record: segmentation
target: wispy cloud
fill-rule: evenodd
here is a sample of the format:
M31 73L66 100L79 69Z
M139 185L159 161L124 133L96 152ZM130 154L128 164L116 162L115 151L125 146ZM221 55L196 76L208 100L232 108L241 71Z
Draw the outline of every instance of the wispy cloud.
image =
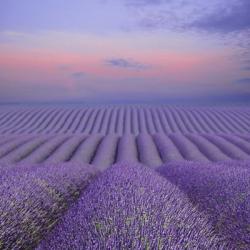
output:
M86 75L85 72L79 71L81 72L75 72L71 74L71 77L75 79L80 79L84 77Z
M70 70L72 66L71 64L62 64L58 66L58 69L63 71Z
M173 34L193 34L194 37L202 37L207 36L208 40L211 38L217 40L218 44L230 45L232 47L237 50L237 54L241 54L242 57L249 58L250 54L250 0L212 0L208 1L192 0L159 0L155 1L151 0L124 0L129 6L135 10L137 21L137 25L142 29L153 31L160 30L165 30Z
M248 59L242 62L242 66L243 64L242 69L244 71L250 71L250 60Z
M105 63L110 66L113 67L128 69L139 70L145 70L150 68L150 65L140 63L130 59L118 58L111 58L113 59L109 59L105 60Z
M230 32L241 31L250 29L250 15L249 17L250 9L250 1L248 0L239 0L234 4L217 9L216 11L210 14L202 16L202 17L192 23L191 22L191 26L197 28L209 31L226 33Z
M154 1L144 0L146 1L134 1L134 6L139 5L146 7L149 7L145 13L146 14L140 23L145 26L159 28L172 28L187 31L193 28L206 31L213 32L228 33L238 31L244 31L250 29L250 20L249 16L250 10L250 0L216 0L206 1L192 0L186 1L178 0L174 1L170 0ZM152 7L153 3L156 8ZM144 16L142 14L138 17Z
M250 11L250 0L213 0L209 1L189 0L124 0L127 6L138 8L139 10L138 20L141 25L147 28L179 28L183 30L190 30L190 28L194 28L207 31L227 33L230 32L248 30L250 29L250 19L249 15Z
M125 0L125 4L128 6L139 7L151 5L158 5L164 3L172 1L170 0Z
M243 78L236 80L236 83L243 84L250 84L250 78Z
M250 71L250 66L246 66L241 69L244 71Z
M201 16L201 17L186 25L186 29L195 30L199 32L206 32L208 35L213 34L218 35L218 37L227 44L229 44L239 51L236 53L241 53L241 57L249 58L250 54L250 0L242 0L234 1L230 0L228 5L223 5L217 8L212 12ZM243 70L248 70L245 66Z

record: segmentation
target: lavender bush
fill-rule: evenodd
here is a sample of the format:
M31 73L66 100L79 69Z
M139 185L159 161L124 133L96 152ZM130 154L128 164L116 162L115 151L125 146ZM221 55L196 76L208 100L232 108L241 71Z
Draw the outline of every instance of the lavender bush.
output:
M222 163L215 165L211 164L191 163L168 164L159 168L158 172L176 185L187 194L193 204L198 206L200 210L205 211L208 215L209 220L213 225L215 232L220 236L234 249L250 249L250 167L250 161L240 162L235 161L231 163Z
M227 161L231 159L224 153L215 145L211 142L202 136L197 134L189 134L187 135L186 135L188 139L192 141L205 156L211 161L217 162L218 161Z
M244 159L242 160L250 159L250 155L249 155L243 151L238 147L222 137L220 137L216 135L205 135L203 136L215 145L223 152L227 155L232 159L239 159L237 160Z
M14 149L10 152L5 155L5 156L1 158L1 162L6 162L4 163L11 164L16 163L27 157L27 156L31 154L41 145L47 141L47 137L46 139L45 136L38 136L32 139L31 139L25 143L20 147L18 147Z
M162 161L159 154L155 144L152 137L148 134L141 134L137 136L138 158L139 156L140 162L141 162L146 165L152 167L158 166L162 164Z
M109 135L109 136L104 137L101 142L98 146L96 151L95 156L91 162L94 165L100 168L104 169L108 167L113 164L116 159L116 151L118 139L118 137L113 135Z
M209 162L208 158L199 150L199 148L186 137L182 134L172 134L168 136L179 150L182 155L186 160L193 161L205 162Z
M4 157L8 154L14 150L15 150L19 147L23 145L33 139L31 138L33 137L20 136L22 137L15 138L13 141L13 139L7 142L0 146L0 158Z
M84 136L72 136L67 140L52 154L46 159L46 163L57 163L69 161L80 144L84 139Z
M248 154L250 155L250 142L248 142L238 136L230 135L223 135L223 139L224 138L230 142L237 146Z
M21 160L20 163L25 164L31 164L42 163L48 159L48 158L52 157L57 150L62 145L68 140L68 136L62 135L58 135L56 136L49 136L47 141L38 148Z
M175 145L169 138L169 137L163 134L155 134L154 137L154 141L156 145L163 162L175 161L179 161L184 160L183 157L179 151L179 150Z
M137 148L136 141L136 137L132 135L125 135L121 137L120 137L118 142L117 149L117 155L116 162L122 162L127 161L134 162L138 162Z
M152 170L141 165L132 165L120 163L114 166L105 171L102 175L89 185L76 204L68 211L48 237L43 240L37 249L41 250L52 249L217 249L225 247L215 235L209 223L203 213L198 211L189 201L187 197L175 186L158 175Z
M78 147L71 159L72 162L77 163L89 163L93 158L95 154L96 149L101 141L102 140L102 136L97 134L97 135L88 136L85 140L83 140L81 144Z
M96 173L95 168L87 165L60 164L58 165L46 165L14 166L9 169L5 167L1 168L0 173L1 174L0 183L0 249L33 249L44 235L50 230L67 207L69 203L73 201L80 193L90 180Z

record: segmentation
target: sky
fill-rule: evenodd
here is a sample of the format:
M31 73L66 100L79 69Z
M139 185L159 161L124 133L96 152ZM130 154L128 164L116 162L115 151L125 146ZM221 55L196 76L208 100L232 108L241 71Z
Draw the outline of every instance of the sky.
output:
M0 102L31 102L108 103L170 103L183 104L187 103L230 104L250 104L250 0L244 0L94 0L0 0Z

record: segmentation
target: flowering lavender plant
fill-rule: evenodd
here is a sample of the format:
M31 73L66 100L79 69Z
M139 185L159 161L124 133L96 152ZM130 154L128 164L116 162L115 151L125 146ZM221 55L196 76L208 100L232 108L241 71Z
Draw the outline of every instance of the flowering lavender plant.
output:
M76 204L71 207L52 232L39 245L38 249L153 249L217 249L224 246L215 235L206 217L191 204L188 199L179 189L147 167L140 165L132 165L120 163L108 169L89 185Z
M82 189L88 184L90 180L96 173L95 168L91 166L80 165L71 164L46 165L14 166L6 170L6 166L1 169L0 200L0 249L29 249L34 247L39 241L53 226L57 221L59 217L65 210L70 203L78 197Z
M228 162L216 164L186 163L170 164L163 166L158 169L158 172L180 188L184 192L187 194L193 204L198 206L199 209L206 212L209 219L213 225L215 232L220 236L234 249L250 249L250 162L244 161L240 162L234 161L232 163Z

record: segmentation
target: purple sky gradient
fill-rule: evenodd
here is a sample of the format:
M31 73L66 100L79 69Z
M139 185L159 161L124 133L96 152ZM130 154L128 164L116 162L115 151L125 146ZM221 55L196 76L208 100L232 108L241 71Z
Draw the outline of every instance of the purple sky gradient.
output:
M97 0L86 1L78 0L73 1L67 0L9 0L0 2L0 102L111 102L153 102L162 103L175 102L180 103L185 100L192 100L222 103L250 103L250 2L246 0L213 0L209 1L189 0Z

